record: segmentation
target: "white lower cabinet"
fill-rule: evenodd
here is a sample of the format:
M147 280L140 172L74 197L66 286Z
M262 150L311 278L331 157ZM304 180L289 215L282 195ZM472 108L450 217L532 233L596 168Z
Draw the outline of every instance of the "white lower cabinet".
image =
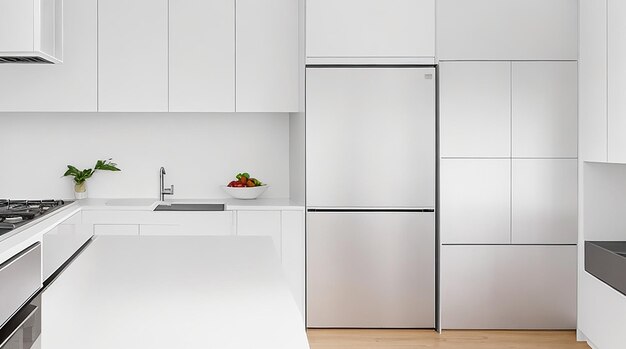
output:
M83 225L81 211L73 215L43 235L42 246L43 270L43 280L47 279L73 255L85 243L93 236L92 230L87 226Z
M93 229L94 235L105 235L124 236L128 236L139 235L139 225L135 224L94 224Z
M282 211L281 215L282 233L282 260L283 270L285 277L294 297L294 299L304 319L306 318L305 299L305 215L304 211Z
M304 319L305 313L305 258L304 254L305 248L305 226L304 211L263 211L258 210L254 211L237 211L237 235L242 236L271 236L281 261L285 278L292 292L295 301Z
M86 224L93 225L95 235L181 235L191 236L232 235L234 231L233 212L229 211L219 212L164 212L142 211L94 211L83 211Z
M141 224L139 227L139 235L146 236L160 236L177 235L181 235L181 226L173 224Z
M88 210L82 212L85 225L92 228L95 235L173 236L214 236L218 235L263 236L271 237L282 264L286 281L294 295L294 300L301 312L304 322L305 314L305 225L304 210L255 210L212 212L175 212Z
M282 234L281 230L282 226L281 215L281 211L237 211L237 235L242 236L268 236L272 238L274 244L279 257L281 257L281 246Z
M456 246L442 246L441 255L441 322L444 329L576 329L576 289L577 267L576 260L577 246L522 246L518 245Z

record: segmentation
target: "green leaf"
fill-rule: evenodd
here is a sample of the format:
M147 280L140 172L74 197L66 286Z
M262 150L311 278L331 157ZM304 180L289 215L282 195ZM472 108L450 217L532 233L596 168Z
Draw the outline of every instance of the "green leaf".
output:
M107 160L98 160L94 169L94 170L98 170L117 171L122 171L116 166L118 165L112 162L111 163L111 159Z
M94 173L98 170L117 171L121 171L115 163L111 162L112 158L107 160L97 160L95 167L92 169L85 169L81 171L75 167L71 165L67 165L67 169L63 176L73 176L76 183L80 184L84 182L88 179L92 177Z

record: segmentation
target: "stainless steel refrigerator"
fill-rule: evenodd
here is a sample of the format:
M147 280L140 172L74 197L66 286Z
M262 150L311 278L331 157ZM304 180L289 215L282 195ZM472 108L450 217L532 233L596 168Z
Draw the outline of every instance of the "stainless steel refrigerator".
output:
M436 132L436 73L433 67L320 67L306 67L306 82L307 274L307 323L308 327L367 328L435 328L435 212Z

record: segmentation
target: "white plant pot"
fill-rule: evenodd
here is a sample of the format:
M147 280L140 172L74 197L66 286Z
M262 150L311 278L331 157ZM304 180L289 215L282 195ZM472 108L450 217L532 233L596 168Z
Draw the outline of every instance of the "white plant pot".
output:
M86 182L84 182L80 184L75 184L74 189L75 198L78 200L87 198L88 196Z

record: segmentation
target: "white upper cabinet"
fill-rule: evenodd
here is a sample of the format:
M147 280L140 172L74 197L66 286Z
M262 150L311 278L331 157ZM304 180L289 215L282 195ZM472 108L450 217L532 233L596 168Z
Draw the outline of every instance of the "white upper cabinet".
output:
M98 71L99 111L115 112L120 111L168 112L168 0L108 0L99 2L99 67Z
M511 62L445 62L440 65L440 107L441 157L510 157L510 116L511 100L510 92L511 76L510 72Z
M507 244L511 242L510 225L510 210L511 206L510 195L510 175L511 159L443 159L441 164L441 241L445 244Z
M514 159L512 165L512 244L576 244L578 239L577 171L578 161L574 159Z
M435 55L435 0L306 0L306 47L307 63L432 63Z
M292 0L274 0L270 1L248 0L236 0L236 112L297 112L299 108L299 89L300 83L299 70L299 14L298 1Z
M173 112L235 112L235 0L169 0L169 110Z
M33 14L36 13L35 8L35 1L10 0L6 0L1 3L2 9L0 12L0 46L3 51L24 52L33 51L33 41L35 25L35 19Z
M607 161L607 44L607 0L580 0L580 46L579 69L579 100L580 140L580 158L585 161ZM618 21L623 22L623 15Z
M437 0L437 42L438 58L442 60L576 60L578 56L578 0Z
M626 15L626 1L620 0L608 0L608 116L608 162L626 163L626 115L626 22L624 19Z
M97 110L97 0L64 0L64 21L63 25L64 39L64 58L62 64L0 64L0 112L65 112L84 112ZM15 1L25 4L29 1Z
M514 62L512 72L512 157L577 157L578 140L577 91L577 62Z

